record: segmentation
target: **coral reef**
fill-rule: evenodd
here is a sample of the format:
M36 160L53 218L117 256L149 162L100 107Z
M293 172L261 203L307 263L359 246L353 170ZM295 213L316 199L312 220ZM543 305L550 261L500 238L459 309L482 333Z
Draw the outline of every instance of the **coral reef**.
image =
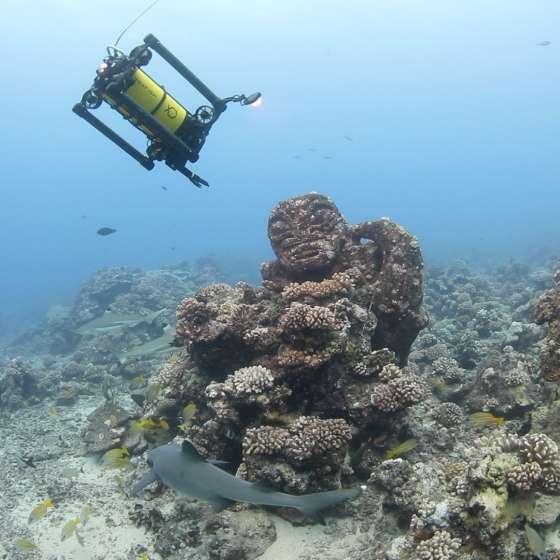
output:
M72 309L54 310L46 322L10 348L0 366L0 469L0 557L21 558L16 539L24 537L37 544L34 557L80 557L84 550L78 541L59 539L64 523L79 516L84 502L93 506L93 521L81 532L86 545L108 558L154 557L197 560L290 557L306 560L333 558L388 560L527 560L560 558L560 440L557 348L558 262L527 266L514 261L483 271L459 261L446 268L428 267L422 303L421 257L413 237L387 219L351 226L328 198L313 194L280 203L270 216L269 233L276 259L262 267L263 287L240 282L231 286L211 267L178 266L163 270L106 269L85 285ZM136 500L125 493L146 469L143 451L166 440L188 438L207 457L229 462L220 466L242 478L296 494L368 483L362 496L331 511L324 526L307 527L297 513L276 509L292 526L256 506L236 504L217 514L204 502L180 500L155 482ZM38 523L28 524L30 510L49 496L56 507ZM121 465L96 460L109 450L127 451ZM428 329L420 330L425 322L424 305L432 318Z
M285 490L304 492L336 487L352 470L344 464L351 435L361 443L377 430L389 430L392 422L427 393L419 378L399 367L406 363L411 344L426 321L422 308L422 258L416 241L403 228L385 219L350 227L330 199L315 193L280 202L269 215L269 237L277 260L262 265L263 289L244 284L213 284L182 300L178 305L175 344L184 346L189 366L175 379L163 379L161 369L154 381L164 387L147 412L162 411L159 401L174 399L173 406L165 406L167 414L175 414L189 401L195 402L200 412L198 420L185 434L209 456L224 456L238 462L241 456L240 474L252 480L263 479Z
M374 531L366 548L355 545L355 558L366 552L376 558L410 560L424 557L495 560L538 557L551 558L559 553L555 535L558 528L558 448L556 442L538 430L559 439L560 433L557 427L558 395L539 383L538 353L543 331L534 323L539 291L550 285L552 274L511 265L494 270L491 274L474 271L462 262L446 269L428 269L426 306L433 320L429 330L419 334L409 357L408 372L432 386L432 395L409 408L406 421L401 424L400 440L423 442L427 449L418 444L406 458L377 463L371 460L374 438L360 460L362 469L371 471L367 493L358 511L368 511L370 520L380 508L395 517L394 524L382 531ZM502 418L489 414L487 427L470 428L466 414L487 409ZM395 379L392 365L377 376L385 385ZM393 529L401 535L380 546L377 541ZM504 422L507 438L491 436L499 422ZM484 431L489 436L480 438L475 431ZM379 506L379 491L383 497Z
M548 332L541 355L540 362L541 376L548 381L560 381L560 270L554 274L555 287L546 291L541 297L538 302L536 312L536 317L537 323L548 323Z

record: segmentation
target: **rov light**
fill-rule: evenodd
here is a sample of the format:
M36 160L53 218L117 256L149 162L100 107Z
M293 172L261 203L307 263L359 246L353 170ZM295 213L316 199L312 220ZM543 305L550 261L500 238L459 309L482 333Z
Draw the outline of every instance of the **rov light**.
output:
M260 92L257 92L245 97L241 102L242 105L250 105L256 107L261 105L262 103L262 96Z
M258 107L262 105L263 101L262 102L262 97L257 98L254 102L249 105L253 107Z

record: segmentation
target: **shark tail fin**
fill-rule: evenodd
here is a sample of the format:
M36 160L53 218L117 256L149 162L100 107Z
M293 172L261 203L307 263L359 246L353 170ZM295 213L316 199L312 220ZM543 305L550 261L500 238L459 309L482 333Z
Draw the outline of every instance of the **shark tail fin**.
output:
M300 503L296 508L307 517L313 520L325 524L321 515L321 511L326 508L347 500L352 499L361 495L362 491L360 487L336 490L308 494L300 496Z

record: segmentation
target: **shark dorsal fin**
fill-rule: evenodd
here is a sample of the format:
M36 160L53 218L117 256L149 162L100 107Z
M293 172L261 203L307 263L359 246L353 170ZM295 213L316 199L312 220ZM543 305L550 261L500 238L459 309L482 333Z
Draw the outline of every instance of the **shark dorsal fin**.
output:
M205 462L206 460L196 449L193 444L186 440L182 444L182 451L191 461L196 462Z

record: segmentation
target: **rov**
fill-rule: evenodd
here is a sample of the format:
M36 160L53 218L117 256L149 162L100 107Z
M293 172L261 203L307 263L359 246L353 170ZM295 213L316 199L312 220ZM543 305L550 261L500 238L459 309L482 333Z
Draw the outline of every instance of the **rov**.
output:
M187 162L196 162L211 128L230 102L237 102L243 105L257 104L261 96L259 92L246 96L242 94L224 98L217 96L153 35L149 33L142 44L136 47L127 55L116 47L107 47L107 55L97 70L93 84L83 95L81 101L73 107L73 112L83 118L148 170L154 169L154 161L164 161L171 169L179 171L197 187L208 186L207 182L186 167ZM200 106L193 113L188 110L142 69L152 59L152 49L167 62L208 101L209 105ZM95 109L99 108L105 102L147 137L148 145L144 155L91 113Z

